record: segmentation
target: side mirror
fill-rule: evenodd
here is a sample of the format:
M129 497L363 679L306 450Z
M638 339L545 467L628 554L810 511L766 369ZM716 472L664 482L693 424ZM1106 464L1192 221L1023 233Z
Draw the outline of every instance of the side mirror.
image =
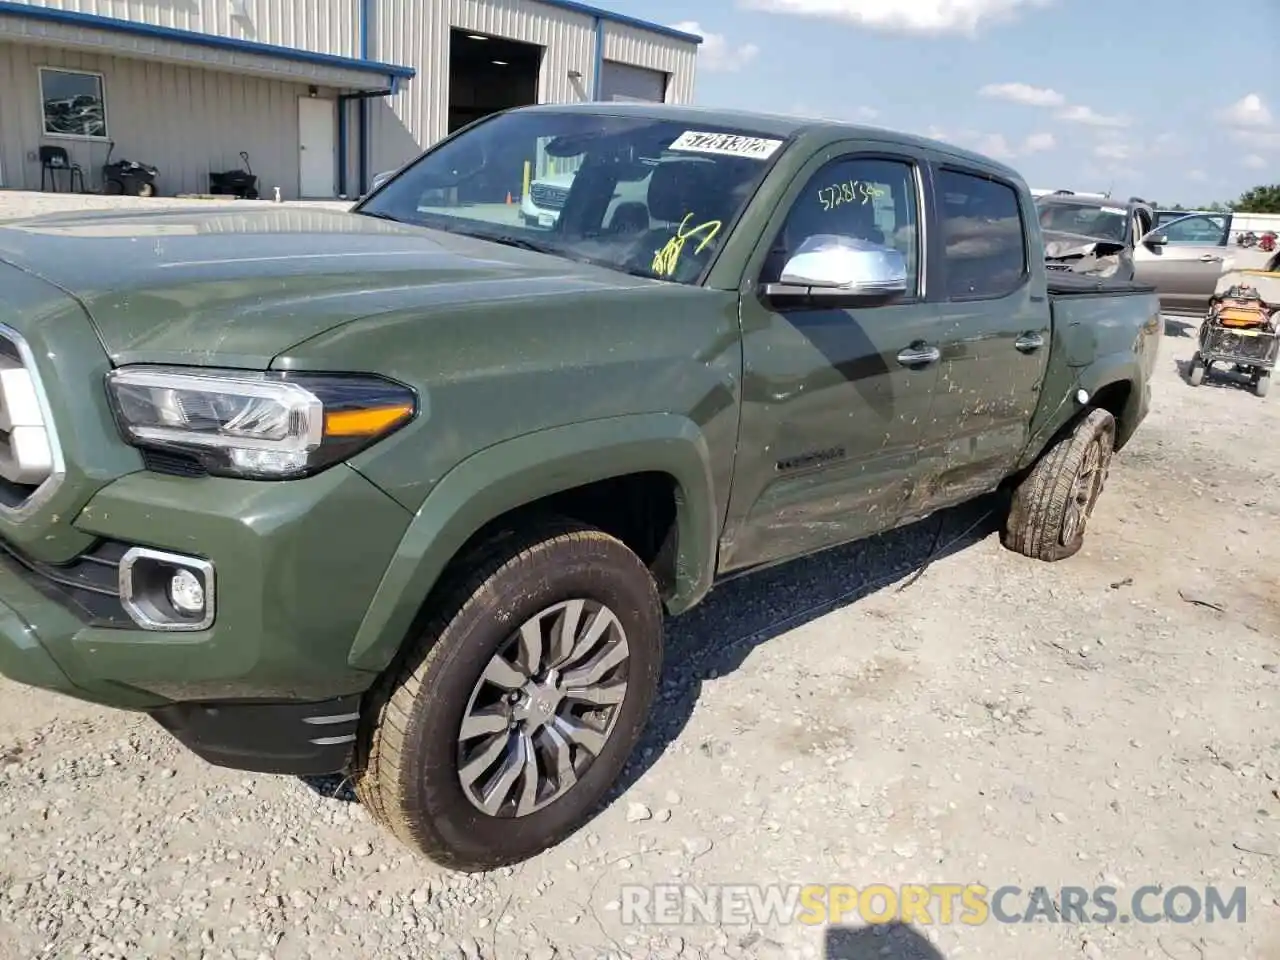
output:
M1145 245L1153 247L1160 247L1168 244L1168 240L1167 235L1157 229L1149 232L1141 238L1141 242Z
M770 298L800 297L815 303L834 306L888 300L906 293L908 289L906 257L899 250L866 241L835 235L816 235L804 241L783 267L779 281L765 285L764 294Z

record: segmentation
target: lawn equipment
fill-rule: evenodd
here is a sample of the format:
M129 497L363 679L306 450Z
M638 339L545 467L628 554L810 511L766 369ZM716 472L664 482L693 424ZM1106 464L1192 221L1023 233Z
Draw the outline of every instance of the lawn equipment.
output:
M1200 327L1198 347L1188 371L1188 382L1193 386L1200 386L1215 363L1229 365L1238 373L1249 377L1254 393L1261 398L1267 394L1280 347L1280 333L1276 330L1280 319L1280 274L1261 271L1229 271L1219 281L1208 312Z
M257 199L259 195L257 184L258 178L252 172L247 152L241 151L239 155L244 162L244 168L219 172L210 172L209 177L209 193L216 195L233 195L240 199Z
M154 197L157 192L155 181L159 173L158 168L128 159L122 159L112 162L111 158L115 145L114 141L110 141L107 158L102 168L103 192L110 195L123 195L143 197Z

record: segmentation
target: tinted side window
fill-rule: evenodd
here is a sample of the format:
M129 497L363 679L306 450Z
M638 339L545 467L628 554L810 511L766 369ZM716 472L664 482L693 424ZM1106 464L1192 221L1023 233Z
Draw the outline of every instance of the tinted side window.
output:
M1008 185L977 175L942 169L937 180L943 241L947 296L951 299L1002 297L1011 293L1021 285L1027 274L1026 242L1016 191Z
M906 161L851 157L833 161L823 166L809 181L795 200L784 226L775 240L762 275L762 282L777 282L786 261L804 241L816 235L829 234L872 242L899 250L907 260L907 287L913 293L918 290L919 260L919 223L915 167Z
M1152 229L1152 224L1148 214L1142 210L1135 211L1134 242L1138 240Z

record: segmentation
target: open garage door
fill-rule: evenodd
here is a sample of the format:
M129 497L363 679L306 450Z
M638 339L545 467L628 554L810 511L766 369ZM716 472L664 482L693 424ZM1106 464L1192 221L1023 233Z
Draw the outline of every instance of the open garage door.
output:
M664 102L668 79L667 73L607 60L602 65L600 99L606 101Z

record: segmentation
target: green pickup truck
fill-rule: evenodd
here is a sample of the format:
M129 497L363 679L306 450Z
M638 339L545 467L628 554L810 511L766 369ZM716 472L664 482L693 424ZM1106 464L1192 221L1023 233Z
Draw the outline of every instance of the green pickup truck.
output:
M22 683L150 716L203 759L234 768L301 776L348 771L372 816L411 847L454 869L481 870L530 858L581 827L612 788L643 730L662 672L664 615L689 611L722 579L869 536L1002 487L1012 493L1003 542L1025 556L1053 562L1076 553L1113 457L1144 419L1163 323L1151 288L1079 276L1047 277L1034 199L1013 169L937 142L858 126L672 106L607 103L523 108L483 119L432 148L347 212L291 206L53 216L0 226L0 672ZM505 196L537 153L571 160L578 171L555 223L529 227Z

